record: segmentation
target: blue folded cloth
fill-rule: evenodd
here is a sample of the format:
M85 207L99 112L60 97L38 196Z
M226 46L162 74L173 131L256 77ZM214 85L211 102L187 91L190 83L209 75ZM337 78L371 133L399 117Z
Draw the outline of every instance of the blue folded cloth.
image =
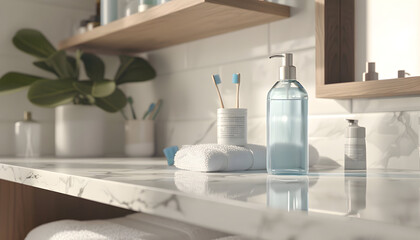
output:
M174 164L174 160L176 152L179 150L178 147L179 146L170 146L172 147L165 148L163 151L166 158L169 166L175 165Z

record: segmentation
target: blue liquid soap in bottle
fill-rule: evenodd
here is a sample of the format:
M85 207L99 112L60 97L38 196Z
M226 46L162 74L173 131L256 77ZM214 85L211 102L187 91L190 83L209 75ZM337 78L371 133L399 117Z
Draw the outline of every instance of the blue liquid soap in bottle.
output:
M267 170L269 174L278 175L303 175L308 173L308 96L306 91L302 85L296 80L296 69L293 65L293 55L289 53L272 56L269 58L277 57L281 57L282 61L279 79L269 92L267 99Z

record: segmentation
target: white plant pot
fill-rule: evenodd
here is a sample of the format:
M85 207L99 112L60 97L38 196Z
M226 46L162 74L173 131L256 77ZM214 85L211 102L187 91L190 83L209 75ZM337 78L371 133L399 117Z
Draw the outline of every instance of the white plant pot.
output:
M150 120L128 120L125 124L125 152L127 156L132 157L150 157L154 155L155 148L154 143L154 121Z
M105 115L103 111L95 106L73 105L64 105L56 108L55 113L55 146L56 156L61 157L99 157L104 155L104 139L105 121L104 119Z

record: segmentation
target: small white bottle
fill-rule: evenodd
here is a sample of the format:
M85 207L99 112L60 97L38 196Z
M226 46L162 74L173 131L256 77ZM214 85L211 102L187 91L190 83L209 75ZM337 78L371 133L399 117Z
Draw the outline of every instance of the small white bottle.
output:
M24 120L15 123L15 153L17 157L40 157L41 137L41 128L39 123L33 120L31 112L25 111L24 114Z
M349 124L346 132L345 147L345 170L366 170L366 142L365 138L366 134L365 132L365 128L358 125L358 120L351 119L347 119Z

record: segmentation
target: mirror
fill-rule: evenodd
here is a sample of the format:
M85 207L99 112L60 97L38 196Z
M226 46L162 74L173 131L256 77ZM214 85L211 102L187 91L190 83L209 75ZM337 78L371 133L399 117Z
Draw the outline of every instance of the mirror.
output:
M420 1L416 0L355 0L355 81L362 81L364 72L366 72L366 62L375 62L377 72L379 79L389 79L398 78L398 71L403 70L413 76L420 76ZM404 77L401 73L399 77ZM368 73L367 77L371 77Z
M420 9L420 1L416 0L316 0L316 94L318 98L347 99L415 95L420 95L420 57L418 53L420 49L420 17L417 13ZM372 74L365 75L367 62L375 62L375 69ZM380 80L363 81L364 76L366 80L378 78ZM405 72L412 75L407 77ZM375 71L379 74L376 78ZM405 70L399 74L399 70Z

